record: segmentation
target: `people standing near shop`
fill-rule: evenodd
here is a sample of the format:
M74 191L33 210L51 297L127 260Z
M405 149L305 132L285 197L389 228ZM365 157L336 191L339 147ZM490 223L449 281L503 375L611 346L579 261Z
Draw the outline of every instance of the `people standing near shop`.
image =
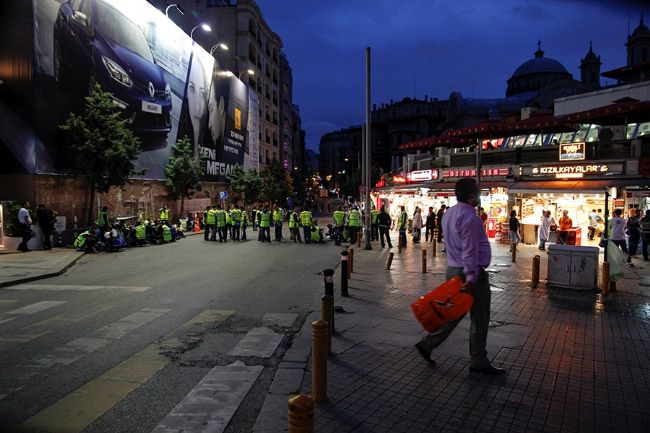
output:
M31 236L31 228L32 220L28 209L31 203L28 202L24 202L18 212L18 222L22 239L20 244L18 245L17 250L25 252L32 251L28 248L27 244Z
M631 258L633 257L636 258L641 237L640 226L640 209L632 209L630 212L630 216L627 221L625 232L628 237L629 242L628 249L628 257Z
M433 241L434 237L435 226L436 216L433 207L429 207L425 222L425 242Z
M475 210L480 198L480 189L475 178L462 178L456 182L455 193L458 203L447 211L444 221L444 229L448 260L446 280L458 276L464 281L464 290L471 294L474 299L470 312L471 322L469 340L469 348L471 359L469 368L471 372L477 372L490 375L504 375L505 370L491 365L487 355L486 345L490 315L491 292L488 273L484 270L489 266L491 259L491 251L489 242L481 220ZM435 332L425 337L415 345L419 353L429 363L436 363L431 358L431 352L447 338L462 319L449 322Z
M609 222L609 239L617 246L628 256L627 261L629 264L631 261L631 257L628 251L625 235L625 231L626 221L622 218L623 210L621 209L615 209L613 213L613 218Z
M480 210L479 215L480 213L480 218L482 222L485 231L487 229L487 225L488 215L485 211L483 207L481 207Z
M572 220L568 215L568 210L563 210L562 217L558 220L557 235L557 243L562 244L567 244L568 235L570 230L573 225Z
M52 250L51 241L51 237L55 222L56 222L56 213L50 209L45 207L44 204L39 204L36 211L36 221L39 225L41 227L43 239L43 250Z
M275 231L274 235L275 241L281 242L282 238L283 216L283 209L279 206L274 209L273 214L273 223Z
M378 215L378 227L380 236L380 240L382 248L384 248L386 242L390 248L392 248L392 245L389 232L392 222L390 216L386 211L384 206L382 206Z
M591 213L588 216L588 239L593 241L596 234L596 233L598 225L598 214L596 213L596 209L592 209Z
M291 239L296 243L302 243L302 240L300 232L300 210L301 209L297 208L289 214L289 227L291 235Z
M538 235L539 239L539 245L538 249L544 251L546 242L548 242L550 237L551 226L557 226L557 225L554 219L551 215L551 211L543 211Z
M644 216L640 221L640 228L642 248L642 254L645 262L649 260L648 252L650 244L650 209L647 209Z
M420 209L416 206L414 213L412 225L413 239L414 244L420 242L422 225L422 218Z
M398 242L401 247L404 248L407 246L407 242L406 235L408 223L408 216L405 209L405 206L401 206L400 211L401 209L400 215L398 219L398 231L399 235Z
M440 243L442 242L444 237L443 234L443 226L442 222L444 214L447 208L445 204L442 204L440 208L437 212L436 218L437 222L437 228L438 232L437 237L437 242ZM446 247L443 247L442 252L446 252Z
M513 250L517 251L517 244L521 241L520 234L520 223L517 218L517 214L516 210L512 210L510 214L509 222L510 250L511 253Z
M379 212L373 204L370 215L371 217L371 241L375 241L379 240L378 223L378 218Z

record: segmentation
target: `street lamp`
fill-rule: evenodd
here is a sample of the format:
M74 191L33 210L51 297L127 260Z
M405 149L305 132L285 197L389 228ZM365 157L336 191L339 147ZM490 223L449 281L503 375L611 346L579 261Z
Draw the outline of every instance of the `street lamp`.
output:
M241 71L238 78L241 80L242 79L242 75L246 73L250 76L256 75L255 74L254 70L249 68L250 69L244 70L246 71Z
M165 14L168 18L169 17L168 13L171 8L174 7L183 15L184 15L184 11L179 5L174 3L167 6L165 10Z
M228 51L229 49L229 48L226 44L222 42L218 42L218 43L213 45L210 49L209 51L210 55L213 55L217 48L221 49L224 51Z
M196 26L191 30L190 35L191 39L193 39L193 34L196 29L200 27L203 31L207 32L211 32L211 27L207 24L203 23Z

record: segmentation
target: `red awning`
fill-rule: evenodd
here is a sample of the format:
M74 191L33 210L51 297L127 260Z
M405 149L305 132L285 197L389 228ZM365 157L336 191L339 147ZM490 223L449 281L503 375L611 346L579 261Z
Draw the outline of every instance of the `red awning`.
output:
M609 105L569 114L560 117L560 119L566 122L581 123L589 123L608 126L611 125L623 125L631 123L647 122L650 121L650 102L646 101L637 101L630 98L629 97Z
M575 131L578 127L576 123L567 122L567 121L549 114L546 115L532 116L530 118L518 121L512 124L507 124L506 129L507 133L513 135L517 134L538 133L545 133L566 132Z
M460 137L451 137L447 135L445 135L438 137L431 137L417 140L399 145L397 149L401 150L428 149L439 147L451 147L453 148L470 146L472 144L469 139Z
M448 136L471 138L494 138L505 135L507 124L497 120L490 120L475 125L448 131Z

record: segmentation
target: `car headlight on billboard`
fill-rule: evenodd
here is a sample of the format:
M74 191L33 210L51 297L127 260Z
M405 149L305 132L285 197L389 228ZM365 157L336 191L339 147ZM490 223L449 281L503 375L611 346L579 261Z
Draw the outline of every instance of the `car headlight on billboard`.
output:
M102 56L102 60L109 73L112 78L121 84L129 88L133 87L133 83L129 76L117 63L110 59L106 57Z

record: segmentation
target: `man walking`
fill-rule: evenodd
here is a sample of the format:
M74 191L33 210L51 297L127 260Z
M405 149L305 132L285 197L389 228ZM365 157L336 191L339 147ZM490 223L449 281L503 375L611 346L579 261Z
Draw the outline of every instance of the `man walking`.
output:
M404 248L407 246L406 234L408 222L408 216L405 209L405 206L401 206L401 212L398 221L398 245Z
M21 230L22 240L17 249L17 250L25 252L32 251L28 248L27 244L31 237L31 228L32 220L30 216L28 209L31 203L25 201L19 210L18 215L18 222Z
M36 221L40 226L42 230L43 242L43 250L52 250L51 241L51 237L54 226L56 219L55 212L50 209L45 207L44 204L39 204L39 205L36 211Z
M458 204L448 209L443 221L448 261L446 276L448 280L458 275L464 280L464 289L475 298L470 311L471 324L470 329L470 371L493 375L504 374L506 370L492 366L487 356L486 345L490 314L491 293L488 274L484 269L489 266L491 259L491 251L489 242L481 220L475 211L480 199L480 189L475 178L462 178L454 185ZM450 322L435 332L424 337L416 346L421 356L430 363L436 363L431 358L431 352L447 338L462 318L456 321Z
M425 224L425 241L433 241L434 237L434 233L436 216L434 210L433 212L433 207L429 207L428 210L429 211L426 217Z
M392 249L392 245L389 232L391 225L391 220L390 216L386 211L384 206L382 206L377 218L378 222L378 227L380 235L380 238L382 249L385 245L385 240L388 245Z

